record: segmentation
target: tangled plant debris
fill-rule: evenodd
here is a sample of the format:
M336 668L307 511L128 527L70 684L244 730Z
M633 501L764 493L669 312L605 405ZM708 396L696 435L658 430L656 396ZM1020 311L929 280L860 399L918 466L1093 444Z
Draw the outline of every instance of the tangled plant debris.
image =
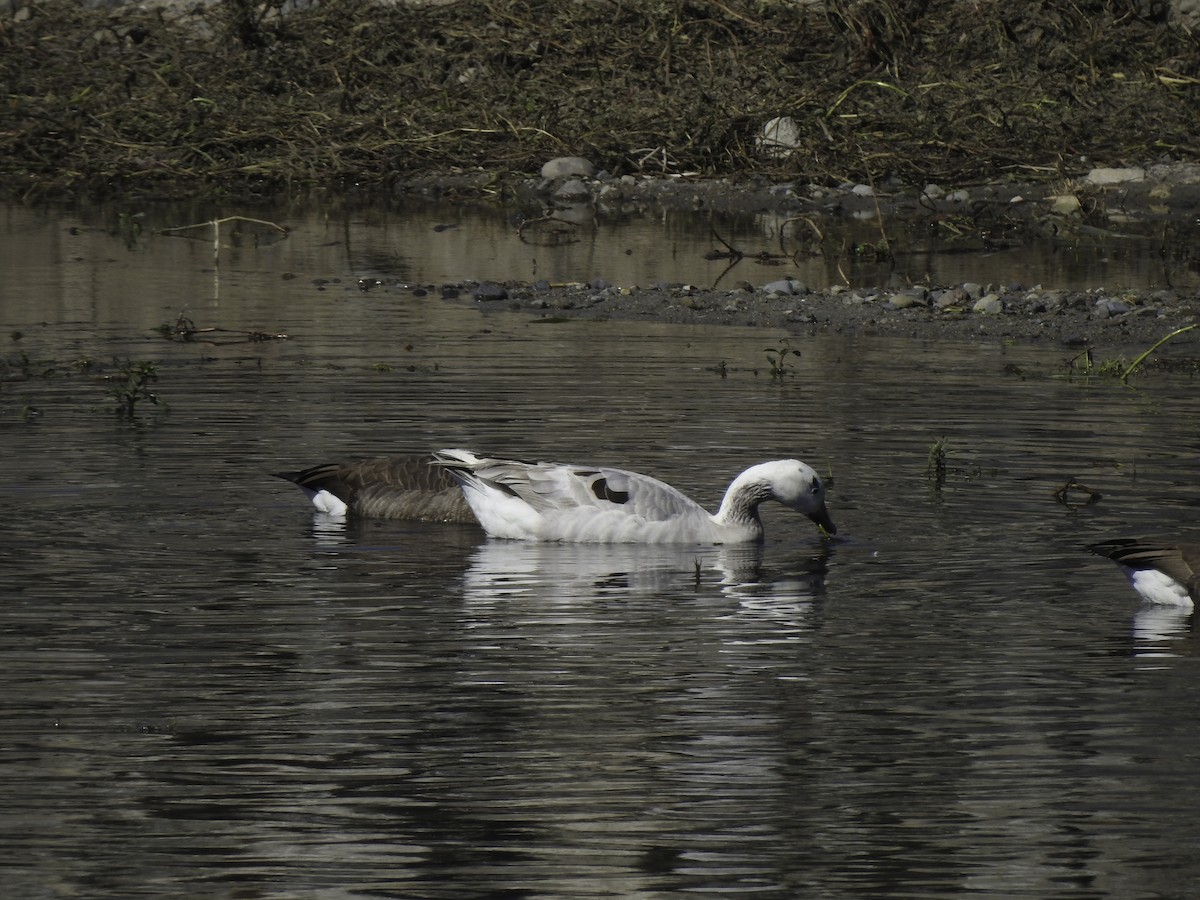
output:
M154 363L147 361L132 362L128 360L110 379L110 392L114 402L113 411L120 418L129 420L136 418L138 403L145 400L156 406L160 406L161 398L149 386L158 379L157 367Z
M385 5L369 0L330 0L296 11L275 0L228 0L211 4L90 9L73 0L31 0L0 29L0 71L7 99L0 111L0 179L10 196L66 192L171 194L273 192L312 186L384 186L427 175L477 170L497 177L485 189L501 190L507 173L534 174L544 160L567 153L586 156L611 173L859 181L891 176L918 182L1069 176L1099 166L1200 158L1193 118L1200 88L1198 37L1160 21L1165 6L1126 0L1080 0L1071 4L980 4L955 0L828 0L811 4L701 0L592 0L560 4L491 0ZM789 116L789 153L763 153L758 140L765 122Z

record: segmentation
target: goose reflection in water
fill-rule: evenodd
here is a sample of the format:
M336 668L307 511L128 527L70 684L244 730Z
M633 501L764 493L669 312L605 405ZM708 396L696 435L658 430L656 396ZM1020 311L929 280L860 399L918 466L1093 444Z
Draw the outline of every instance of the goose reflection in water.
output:
M1146 603L1134 614L1132 629L1134 643L1133 654L1139 657L1172 657L1193 655L1192 644L1188 639L1192 634L1192 624L1193 610L1181 607Z
M1090 545L1087 550L1115 562L1144 603L1133 619L1134 654L1140 656L1175 656L1192 654L1181 652L1186 646L1177 643L1190 635L1195 605L1200 598L1200 541L1171 539L1121 538Z
M543 603L549 608L568 606L584 611L589 602L611 598L677 601L685 597L716 593L736 601L740 609L759 616L800 620L823 593L826 562L833 550L828 541L801 552L799 561L791 555L780 563L767 564L763 545L696 545L588 544L485 540L472 552L464 578L464 593L469 602L485 607L521 600Z

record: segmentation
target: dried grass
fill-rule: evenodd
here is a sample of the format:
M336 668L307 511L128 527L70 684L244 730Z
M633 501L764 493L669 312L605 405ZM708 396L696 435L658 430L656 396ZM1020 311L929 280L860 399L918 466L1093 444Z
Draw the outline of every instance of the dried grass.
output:
M811 4L715 0L579 0L557 4L469 0L443 5L382 6L362 0L331 0L309 10L281 12L279 4L232 0L175 14L134 10L88 11L67 0L34 0L28 18L0 29L0 75L7 95L0 116L0 178L7 193L161 191L217 192L347 185L379 187L415 176L466 170L532 174L553 155L584 155L615 174L646 172L837 181L887 177L956 182L1065 175L1086 167L1200 157L1194 112L1200 99L1200 49L1190 34L1139 16L1136 2L1006 5L985 0L836 0ZM766 119L790 114L800 126L800 151L785 160L763 158L755 150L755 136Z

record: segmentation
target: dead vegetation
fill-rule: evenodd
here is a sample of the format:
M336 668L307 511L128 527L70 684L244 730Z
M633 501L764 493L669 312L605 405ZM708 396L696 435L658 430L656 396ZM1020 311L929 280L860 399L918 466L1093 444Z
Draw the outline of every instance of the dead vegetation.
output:
M1081 0L1065 4L1006 4L980 0L831 0L809 4L720 0L584 0L557 4L496 0L386 6L364 0L329 0L307 10L284 11L281 0L235 0L156 11L88 10L69 0L32 0L23 13L0 25L0 71L6 98L0 113L0 181L9 195L60 193L263 193L315 186L379 188L411 177L460 171L533 174L550 156L582 154L611 172L844 181L886 178L958 182L1071 175L1090 167L1200 158L1194 111L1200 99L1200 49L1194 36L1158 21L1160 6L1129 0ZM799 126L799 152L786 159L763 158L754 141L765 120L791 115Z

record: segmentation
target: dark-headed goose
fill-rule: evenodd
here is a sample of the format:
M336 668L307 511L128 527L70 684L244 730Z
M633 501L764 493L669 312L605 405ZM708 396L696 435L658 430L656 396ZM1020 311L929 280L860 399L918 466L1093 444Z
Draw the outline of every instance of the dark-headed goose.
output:
M381 458L352 463L330 463L318 465L296 472L272 473L298 485L312 501L317 511L335 515L344 515L348 512L364 517L469 523L477 522L457 483L441 465L434 465L430 454L414 454Z
M1176 605L1191 608L1200 600L1200 542L1175 543L1145 539L1127 538L1092 544L1088 549L1117 563L1126 574L1132 586L1142 598L1151 603Z

